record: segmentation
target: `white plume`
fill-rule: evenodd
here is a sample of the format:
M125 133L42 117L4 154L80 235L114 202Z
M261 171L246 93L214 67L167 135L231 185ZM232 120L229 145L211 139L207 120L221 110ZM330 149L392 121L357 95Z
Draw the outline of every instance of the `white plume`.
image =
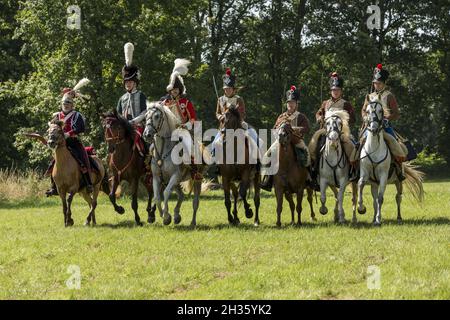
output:
M125 60L127 68L128 67L132 64L133 59L134 45L131 43L129 42L124 45Z
M84 78L80 80L73 89L73 91L77 91L83 87L90 83L90 80L86 78Z
M188 66L192 63L188 60L184 59L176 59L174 62L174 68L172 73L178 73L178 74L183 76L187 74L188 72Z
M172 90L175 83L176 78L178 77L184 88L183 94L186 94L186 86L185 86L183 78L181 76L187 75L188 71L188 66L192 63L188 60L184 59L176 59L174 62L174 67L172 73L170 77L170 82L168 86L167 87L167 91L168 91Z

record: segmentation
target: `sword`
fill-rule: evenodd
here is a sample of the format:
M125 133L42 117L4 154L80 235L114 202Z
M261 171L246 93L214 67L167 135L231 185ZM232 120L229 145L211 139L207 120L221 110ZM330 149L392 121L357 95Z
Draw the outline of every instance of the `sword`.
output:
M216 95L217 99L219 99L219 97L216 83L214 74L212 75L213 77L213 82Z

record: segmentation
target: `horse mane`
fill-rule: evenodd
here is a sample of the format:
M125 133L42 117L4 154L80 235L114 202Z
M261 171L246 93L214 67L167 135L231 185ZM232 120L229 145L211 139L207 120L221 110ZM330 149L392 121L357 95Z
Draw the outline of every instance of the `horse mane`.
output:
M380 95L378 95L374 97L367 100L371 100L369 102L369 104L374 103L379 103L383 108L384 117L387 118L389 118L391 114L390 110L388 108L384 108L381 99Z
M325 122L328 118L335 117L339 117L341 120L343 124L342 134L346 136L346 137L350 137L351 133L350 134L349 121L349 115L347 111L343 110L336 110L334 111L327 111L325 117Z
M135 132L132 126L128 121L128 120L123 117L120 115L115 111L109 111L103 114L103 118L113 118L117 119L120 125L124 128L125 132L125 138L130 139L134 139Z
M147 111L148 110L152 108L155 108L159 110L165 114L169 125L170 130L171 129L175 129L180 122L178 119L169 108L165 107L161 102L157 101L152 102L148 101L146 103L147 107Z

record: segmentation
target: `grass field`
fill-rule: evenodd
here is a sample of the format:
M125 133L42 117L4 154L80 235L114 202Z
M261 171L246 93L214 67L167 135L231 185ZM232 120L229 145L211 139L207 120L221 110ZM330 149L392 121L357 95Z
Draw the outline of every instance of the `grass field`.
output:
M303 213L304 227L289 227L290 214L285 203L282 229L276 229L275 198L264 192L261 207L261 227L255 228L240 209L241 226L228 227L221 193L217 191L209 193L202 198L198 219L199 226L194 231L188 228L191 217L191 202L186 200L182 208L183 221L180 226L164 226L158 216L156 224L136 228L128 199L119 200L128 211L122 216L116 215L103 194L97 212L97 228L83 227L88 208L77 195L73 209L75 226L69 229L64 228L59 199L15 202L1 201L0 208L0 299L228 299L413 299L450 299L450 182L430 182L425 185L425 203L418 206L407 192L403 204L404 225L397 226L394 187L388 188L384 210L384 225L380 228L371 227L372 212L360 217L357 225L338 226L332 223L333 215L321 216L317 213L318 222L311 222L308 208ZM81 280L79 289L69 288L65 282L75 277L79 267ZM346 194L346 217L351 219L350 194ZM144 202L140 201L141 217L145 217ZM369 209L371 199L366 193L365 200ZM373 279L379 273L379 280Z

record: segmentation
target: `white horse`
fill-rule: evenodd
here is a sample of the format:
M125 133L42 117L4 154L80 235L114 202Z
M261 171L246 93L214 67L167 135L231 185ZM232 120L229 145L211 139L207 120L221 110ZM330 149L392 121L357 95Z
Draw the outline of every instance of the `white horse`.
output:
M329 185L335 196L336 200L334 222L345 223L345 215L343 207L343 200L346 187L349 183L349 176L350 164L341 142L341 136L345 135L348 140L350 137L350 131L348 123L349 117L347 111L330 111L325 114L326 136L326 142L320 157L319 161L319 180L321 196L321 204L320 213L324 215L328 213L326 205L326 191ZM356 222L356 210L357 194L356 183L352 183L353 218L353 222Z
M386 115L380 99L375 97L366 106L367 117L366 121L367 125L367 136L360 155L360 178L358 183L359 193L359 202L358 213L363 214L367 211L363 203L363 191L365 184L370 183L373 200L374 215L373 222L374 226L380 226L382 218L382 208L385 190L388 183L395 183L397 191L396 199L397 205L397 219L398 223L402 223L401 210L401 205L403 189L402 181L399 181L395 170L391 169L391 162L392 158L391 153L383 137L383 120ZM402 163L405 172L406 182L414 197L420 202L423 200L424 191L422 183L424 174L408 163Z
M172 134L179 126L179 122L173 113L158 102L147 103L146 126L144 133L144 138L149 141L154 143L152 147L152 156L151 167L153 175L153 185L156 205L163 220L164 225L170 225L172 217L169 213L168 205L169 197L174 189L177 194L177 203L174 209L174 223L178 225L181 221L180 209L184 198L183 188L193 190L194 194L193 205L193 214L191 224L192 228L196 226L196 216L199 205L199 198L201 191L207 189L208 183L202 184L202 180L192 178L191 173L191 164L176 165L173 161L172 155L180 141L171 141ZM164 207L161 206L161 194L162 186L165 187L163 193L164 203ZM202 165L200 170L202 175L206 170L206 166ZM208 152L202 152L204 156L208 156Z

